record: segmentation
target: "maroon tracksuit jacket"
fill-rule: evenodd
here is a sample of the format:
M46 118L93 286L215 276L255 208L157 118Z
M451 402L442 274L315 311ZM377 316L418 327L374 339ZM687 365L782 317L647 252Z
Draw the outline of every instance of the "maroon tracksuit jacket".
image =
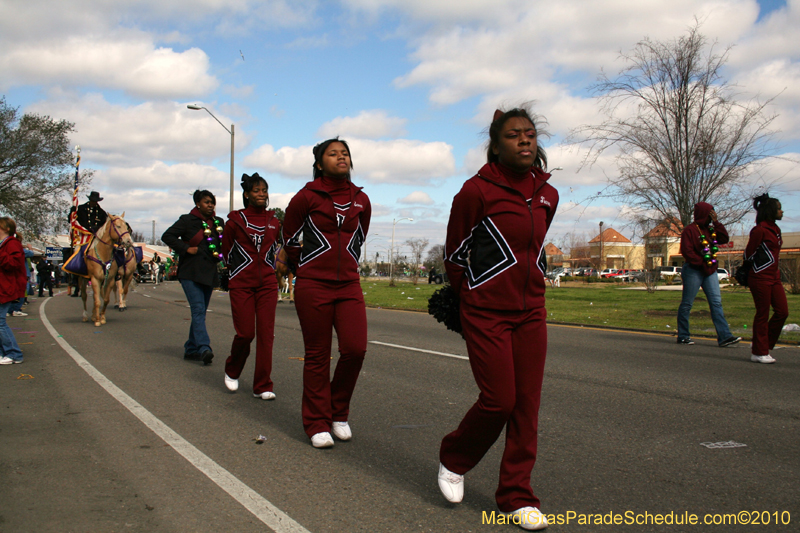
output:
M749 240L744 253L746 259L754 259L753 267L748 276L748 285L754 300L756 311L753 323L752 355L767 355L777 342L788 315L788 305L779 267L779 257L782 246L782 238L780 229L774 222L762 221L751 230ZM770 305L774 310L773 317L769 318Z
M302 414L305 431L309 436L330 431L332 421L348 421L350 402L366 351L367 333L365 306L359 280L359 263L361 252L370 224L371 206L367 194L350 182L323 177L310 182L294 196L286 210L283 233L289 262L297 267L295 303L304 338L305 352ZM336 328L340 355L332 382L330 376L332 331Z
M557 208L559 193L547 182L549 175L536 168L521 174L515 173L496 163L484 165L477 175L466 182L453 201L445 246L445 265L451 284L461 299L461 319L471 365L480 393L478 400L467 413L458 428L443 439L439 458L447 469L462 475L473 468L498 438L505 426L507 433L496 498L500 511L509 512L528 506L540 507L531 487L530 478L536 458L539 407L547 341L544 301L544 239Z
M234 326L236 333L232 343L231 353L226 362L225 371L230 378L239 379L250 352L250 345L257 332L256 361L253 391L257 394L274 390L271 375L275 312L277 300L277 282L275 272L275 263L281 224L272 211L250 206L244 209L229 213L222 240L222 252L229 271L229 293Z

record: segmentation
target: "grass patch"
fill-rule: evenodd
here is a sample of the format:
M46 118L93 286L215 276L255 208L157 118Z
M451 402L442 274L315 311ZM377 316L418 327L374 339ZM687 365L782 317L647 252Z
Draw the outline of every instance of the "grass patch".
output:
M658 291L651 293L641 290L625 290L617 286L598 283L547 289L546 298L548 321L604 327L618 327L652 331L675 333L677 329L676 315L681 298L681 291ZM386 279L370 279L361 283L367 305L373 307L427 311L427 300L440 285L427 284L424 279L415 287L411 282L396 280L396 287L390 287ZM752 298L748 290L739 287L722 289L723 308L732 332L749 340L755 310ZM700 290L690 316L690 326L693 335L716 337L705 296ZM789 313L787 324L800 323L800 295L787 294ZM800 331L781 334L781 342L800 343Z

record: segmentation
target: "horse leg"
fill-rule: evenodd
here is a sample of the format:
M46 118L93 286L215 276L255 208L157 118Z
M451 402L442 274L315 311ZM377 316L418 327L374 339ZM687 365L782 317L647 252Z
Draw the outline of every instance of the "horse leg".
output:
M87 303L87 299L88 283L87 278L80 276L78 282L78 289L82 299L83 307L82 322L88 322L90 317L89 316L86 305Z
M131 282L133 278L133 270L135 267L135 263L132 268L127 269L125 274L121 283L122 285L120 292L120 305L119 309L121 312L126 310L127 306L127 296Z
M102 295L102 283L99 277L93 276L92 281L94 305L92 317L96 327L98 327L105 323L105 317L101 315Z
M289 287L289 299L290 303L294 303L294 283L293 285L294 275L290 273L289 274L287 278L287 282Z

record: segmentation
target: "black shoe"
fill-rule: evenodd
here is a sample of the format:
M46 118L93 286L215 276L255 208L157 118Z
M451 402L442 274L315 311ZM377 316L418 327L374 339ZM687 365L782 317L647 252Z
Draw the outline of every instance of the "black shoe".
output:
M677 341L678 344L687 345L694 345L695 343L694 341L689 338L680 339L680 337Z
M184 360L193 361L200 361L201 359L200 354L198 353L185 353L184 356Z
M721 347L726 347L737 343L741 341L741 337L737 337L733 336L718 344L720 348Z
M213 359L214 355L212 351L208 350L200 354L199 360L203 361L204 366L210 365Z

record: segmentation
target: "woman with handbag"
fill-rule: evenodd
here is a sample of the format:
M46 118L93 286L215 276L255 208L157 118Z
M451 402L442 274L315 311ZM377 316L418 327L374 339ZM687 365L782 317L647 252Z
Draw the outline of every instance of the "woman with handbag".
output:
M788 315L788 306L779 268L779 255L783 243L780 229L775 223L783 217L782 204L775 198L770 198L767 193L754 199L754 207L757 213L756 226L751 230L749 239L745 252L745 260L752 260L752 270L748 273L747 282L755 303L756 310L752 330L753 336L751 361L768 364L777 362L769 353L774 348ZM775 311L769 319L770 306Z
M250 352L251 343L257 335L255 373L253 383L253 396L265 400L275 399L271 377L275 316L277 301L277 282L275 274L275 263L281 224L272 211L266 210L269 203L268 184L257 172L252 175L243 174L241 181L244 209L229 213L222 242L222 250L228 270L228 289L235 332L230 355L226 361L224 383L232 393L239 389L238 381Z
M218 274L217 263L222 260L221 245L222 219L215 216L216 199L209 190L196 190L193 195L195 206L189 213L181 216L162 236L162 241L179 254L179 262L177 275L191 308L191 322L188 339L184 345L184 360L201 361L205 365L210 365L214 356L210 346L210 341L205 322L206 314L214 286L218 285Z

